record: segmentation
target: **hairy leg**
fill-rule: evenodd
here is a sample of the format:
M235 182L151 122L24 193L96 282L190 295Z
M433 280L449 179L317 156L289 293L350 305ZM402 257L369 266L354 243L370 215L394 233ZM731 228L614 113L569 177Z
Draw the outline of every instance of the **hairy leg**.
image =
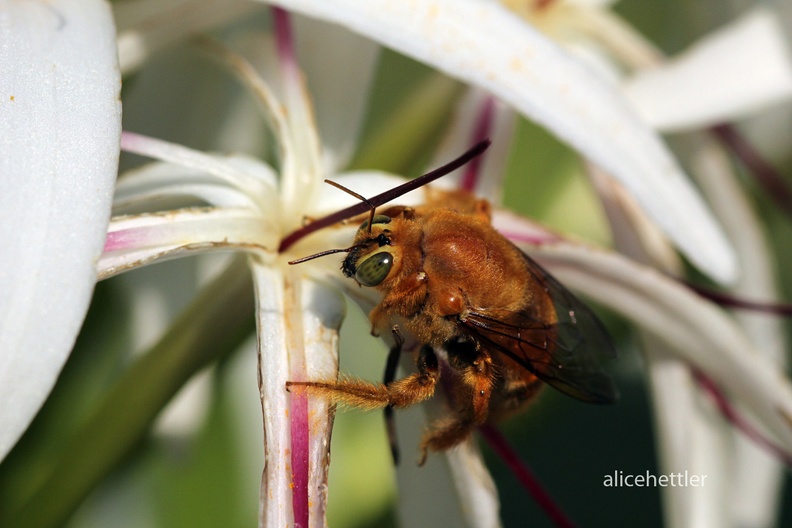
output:
M287 391L294 387L301 387L307 390L312 394L325 398L334 403L338 403L366 410L380 409L388 406L398 408L407 407L425 400L433 395L439 374L437 359L431 347L425 346L421 349L417 363L418 372L404 378L392 382L386 385L353 378L324 382L318 381L296 382L286 382Z
M424 463L429 451L441 451L449 449L467 439L475 427L484 423L488 419L490 399L496 386L495 368L489 353L476 347L475 343L463 340L457 340L446 344L449 362L455 376L449 396L454 413L452 417L435 421L422 440L420 466Z

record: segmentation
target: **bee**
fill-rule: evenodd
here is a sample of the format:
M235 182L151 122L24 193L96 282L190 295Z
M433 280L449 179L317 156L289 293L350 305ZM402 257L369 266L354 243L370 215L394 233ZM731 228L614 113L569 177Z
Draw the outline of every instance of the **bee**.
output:
M383 384L351 378L287 383L287 388L298 386L334 402L364 409L385 408L394 459L398 457L393 431L392 410L417 404L433 396L441 374L450 373L449 416L431 424L421 443L421 464L429 451L444 451L464 441L477 426L506 417L528 405L545 383L581 401L606 404L617 400L617 391L600 364L600 358L615 356L614 347L605 329L593 312L539 265L492 227L490 203L465 192L431 190L429 202L419 207L390 206L374 214L373 199L359 198L370 206L370 214L357 231L351 248L332 250L300 259L294 263L336 252L347 252L341 267L342 273L362 287L375 289L383 296L369 316L375 336L392 330L397 344L390 351ZM407 332L422 344L415 357L416 372L398 380L394 376L404 340L401 332ZM448 367L442 369L439 352Z

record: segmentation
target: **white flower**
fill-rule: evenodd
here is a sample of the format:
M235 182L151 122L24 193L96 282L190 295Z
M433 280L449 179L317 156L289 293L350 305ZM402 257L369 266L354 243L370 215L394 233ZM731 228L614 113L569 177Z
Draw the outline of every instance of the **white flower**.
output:
M0 60L15 83L0 101L4 142L0 142L0 155L9 183L1 209L0 244L16 257L3 262L0 291L11 293L0 300L0 385L5 392L0 400L0 457L13 446L47 395L71 349L94 285L93 269L103 278L157 261L201 253L234 250L247 252L255 291L260 388L266 442L259 525L323 525L325 517L331 415L325 402L285 392L285 382L336 376L338 367L336 351L345 291L361 304L376 302L340 278L333 262L313 261L290 268L287 260L349 243L355 227L325 229L282 251L282 239L308 219L332 212L355 200L321 184L328 176L369 197L395 180L376 172L341 173L354 149L378 41L497 96L508 106L544 125L624 186L648 216L692 262L719 282L733 280L737 272L735 256L718 226L657 135L641 121L612 82L604 80L503 6L488 0L358 1L291 0L271 3L346 26L371 40L319 22L301 21L302 46L315 46L308 69L326 68L312 94L317 97L316 118L296 60L285 11L274 11L275 44L230 33L223 39L245 49L254 65L215 43L203 43L243 78L270 122L277 164L269 165L249 155L210 154L144 135L125 131L119 142L118 77L111 21L105 4L57 0L47 5L7 3L11 30L0 35ZM631 318L739 398L739 403L786 447L792 445L792 388L767 359L753 353L754 347L729 316L658 273L620 256L563 241L500 210L494 224L517 243L539 244L534 255L570 285ZM164 3L147 1L119 5L119 53L124 72L141 66L167 44L249 13L253 3L193 0ZM480 527L499 524L494 487L473 444L447 454L462 508L446 517ZM188 312L200 327L190 330L189 318L176 321L174 336L184 331L186 349L214 336L202 327L233 318L234 294L250 289L235 262L221 276L227 287L215 282ZM212 148L237 148L241 144L259 150L267 135L244 104L230 109ZM440 157L465 149L490 96L473 90ZM480 192L496 200L505 157L495 150L482 161L476 186ZM118 181L114 205L117 213L107 226L118 148L160 161L128 172ZM490 129L500 150L510 135L509 112L496 105ZM344 54L343 69L321 52ZM143 422L123 438L136 438L147 426ZM121 458L127 445L111 446L112 457ZM421 201L420 193L400 198L400 203ZM106 414L98 413L90 423L99 428ZM52 515L67 515L71 503Z
M2 358L0 369L0 414L3 424L0 430L0 457L5 455L28 425L49 392L75 340L89 304L95 281L95 263L102 251L118 162L120 129L120 75L116 61L113 25L109 7L102 2L65 1L48 4L6 1L0 6L5 22L0 41L0 62L3 73L0 162L4 192L0 204L0 238L4 250L0 279L0 347Z

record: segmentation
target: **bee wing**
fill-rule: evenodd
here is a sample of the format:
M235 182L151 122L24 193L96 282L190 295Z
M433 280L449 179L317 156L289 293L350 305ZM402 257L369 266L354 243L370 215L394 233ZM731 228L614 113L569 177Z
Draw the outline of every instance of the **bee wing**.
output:
M529 306L524 310L498 314L471 309L461 324L467 334L482 345L496 349L553 387L575 398L592 403L613 403L618 397L618 393L611 379L601 368L601 359L605 357L615 357L616 353L610 337L602 324L593 312L567 289L529 257L524 255L529 272L551 297L557 314L557 323L545 323Z

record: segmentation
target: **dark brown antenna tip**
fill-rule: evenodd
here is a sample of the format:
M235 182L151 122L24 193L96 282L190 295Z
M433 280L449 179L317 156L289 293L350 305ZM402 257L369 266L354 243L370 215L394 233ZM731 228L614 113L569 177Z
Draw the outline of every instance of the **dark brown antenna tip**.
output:
M345 252L349 252L357 246L352 246L352 247L341 249L333 249L327 250L314 254L290 261L288 261L288 265L294 265L298 264L318 258L324 256L337 253Z

